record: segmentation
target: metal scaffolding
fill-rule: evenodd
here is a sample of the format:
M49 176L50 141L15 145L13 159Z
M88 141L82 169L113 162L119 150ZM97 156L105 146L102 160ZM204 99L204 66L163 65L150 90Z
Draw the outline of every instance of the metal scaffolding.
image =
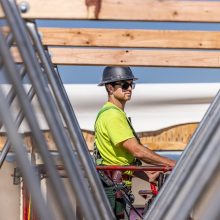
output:
M103 219L111 220L115 218L110 206L93 162L85 142L75 115L68 98L56 67L52 63L46 47L43 47L34 22L27 22L21 18L20 13L14 1L1 0L1 5L5 15L5 18L10 29L9 37L5 37L0 31L0 48L1 66L12 87L6 98L2 91L0 91L0 125L4 125L9 139L4 146L0 159L0 164L2 165L11 145L16 154L17 161L26 185L31 194L31 197L40 219L55 219L54 215L50 206L44 201L40 186L39 173L37 172L35 164L30 161L20 134L18 132L18 128L25 117L30 128L33 139L44 164L52 188L52 192L57 202L62 219L77 219L75 211L71 205L71 197L75 197L82 216L86 219L102 220ZM31 100L35 94L38 100L54 140L60 157L68 177L71 193L68 193L62 181L56 168L56 164L51 154L36 117L36 113L31 104ZM20 110L15 123L10 112L10 105L16 96L20 106ZM14 42L17 46L22 62L20 71L11 53L10 48ZM30 92L26 93L22 80L25 74L28 78L31 85Z
M57 204L59 215L66 220L78 219L77 212L85 219L92 220L111 220L116 219L114 215L97 173L95 165L91 157L77 120L65 90L57 68L52 62L47 47L43 46L34 21L27 21L21 18L19 10L14 0L1 0L0 5L5 13L5 19L10 30L6 37L0 29L0 68L7 78L11 88L6 96L0 87L0 127L4 127L7 133L7 139L0 156L0 168L4 162L9 149L13 148L18 166L21 171L24 182L30 194L39 219L56 219L51 206L45 199L40 184L40 174L35 163L30 158L22 137L18 130L23 120L27 121L33 139L43 163L45 172L51 187L51 191ZM220 202L220 175L219 171L220 165L220 91L211 105L173 171L159 193L143 219L148 220L182 220L189 219L191 213L196 210L197 219L206 220L204 219L216 220L220 219L220 210L218 206ZM55 159L49 150L48 144L41 129L31 102L34 96L37 97L44 116L52 135L70 187L70 193L67 189L60 176ZM18 101L20 110L14 120L10 106L16 98ZM16 44L21 60L21 65L17 65L15 59L12 55L11 49ZM23 81L24 77L27 77L31 85L30 90L26 92ZM72 197L76 198L77 211L71 203Z

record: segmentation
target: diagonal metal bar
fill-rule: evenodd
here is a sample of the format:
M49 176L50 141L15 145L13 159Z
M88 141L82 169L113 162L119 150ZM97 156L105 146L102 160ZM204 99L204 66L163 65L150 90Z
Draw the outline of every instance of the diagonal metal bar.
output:
M219 189L220 182L219 165L216 171L210 180L210 185L207 187L212 187L212 193L213 191L212 197L209 196L208 200L205 205L205 208L203 208L201 213L198 219L203 220L211 219L214 220L219 220L220 218L220 211L219 207L220 199L220 187ZM209 190L211 189L209 188L208 188ZM207 197L206 198L207 200Z
M22 108L29 125L31 129L36 146L38 146L39 151L47 169L51 184L55 197L58 202L61 212L65 219L74 219L74 214L67 195L64 189L63 183L60 179L58 174L53 160L48 150L48 147L44 139L44 137L38 125L37 119L33 113L33 109L28 100L26 96L25 90L19 82L19 77L16 71L16 67L13 63L12 57L10 55L8 50L7 52L7 47L4 47L4 43L4 39L0 38L0 41L3 42L1 45L1 51L4 51L4 56L2 53L2 57L4 58L5 69L6 67L8 76L13 84L19 100L23 108ZM1 34L0 32L0 36L2 36Z
M210 135L204 136L202 141L196 144L200 145L203 151L199 157L194 160L194 166L187 168L185 173L188 173L188 177L177 195L173 201L172 208L166 215L166 219L170 219L172 220L177 219L182 220L186 219L190 212L197 203L200 196L209 185L209 182L212 181L212 177L218 169L220 164L220 150L219 146L220 140L219 141L220 133L220 105L218 105L215 113L209 119L209 126L206 128L210 130ZM175 210L179 210L178 212Z
M61 79L58 74L54 69L53 65L50 59L48 52L44 50L40 39L37 32L36 27L34 23L28 23L27 25L32 39L35 44L39 56L45 69L46 74L48 78L59 107L63 117L66 123L68 131L75 148L76 148L80 161L89 181L91 189L94 194L94 200L98 206L99 212L102 216L102 218L107 220L109 219L113 219L114 215L108 201L95 167L90 154L87 147L75 115L70 103Z
M14 92L13 86L9 91L6 98L8 103L9 103L10 106L13 101L16 95L15 90ZM21 77L21 79L23 79L25 75L25 69L23 65L20 70L20 73L19 73ZM2 123L0 121L0 129L2 127Z
M7 140L5 144L2 149L0 156L0 168L1 168L3 164L10 149L10 142ZM6 99L10 106L13 101L16 95L15 90L14 92L13 86L8 93ZM17 122L18 126L19 127L24 117L23 115L22 117L22 113L21 111L18 115L16 120L19 122ZM20 70L19 76L20 74L21 78L22 79L23 79L25 75L25 69L23 65ZM0 120L0 130L2 126L2 123Z
M0 168L1 168L6 157L8 152L9 152L10 147L10 143L8 139L6 141L6 143L5 143L0 156ZM22 110L20 110L16 118L16 126L19 127L22 122L24 118L24 115ZM32 100L34 96L35 93L34 92L33 88L31 87L29 91L27 97L28 95L29 100ZM8 103L10 104L9 100Z
M6 40L8 46L11 47L11 45L12 45L14 40L13 36L14 35L10 32L7 37Z
M32 168L26 152L25 151L25 147L20 136L18 134L15 128L13 120L11 115L9 112L9 106L7 102L5 100L3 93L0 88L0 117L1 119L4 123L7 133L7 134L14 149L15 150L18 164L21 170L28 188L29 192L31 192L33 203L36 208L38 211L38 216L42 219L53 220L54 218L47 205L46 205L42 195L38 179L33 168ZM0 45L2 44L1 39L1 33L0 36ZM2 50L1 46L0 47Z
M14 1L9 1L10 3L9 5L7 0L2 0L2 5L6 15L8 15L7 18L13 32L21 55L26 66L29 77L34 87L39 100L41 106L50 127L53 136L58 148L65 167L67 171L72 189L81 208L85 207L87 208L83 210L83 214L86 219L101 219L100 215L97 210L97 208L92 199L91 193L83 176L79 162L73 152L71 143L66 134L64 130L60 116L56 110L57 108L54 102L48 86L44 80L41 69L39 65L36 60L37 60L29 38L27 35L25 27L23 21L20 16L18 12Z
M34 112L26 97L26 94L20 83L19 85L19 78L17 74L16 73L16 67L9 63L8 63L11 59L11 63L13 62L9 55L9 53L5 47L4 49L4 57L6 57L4 61L4 64L6 64L6 68L10 68L8 75L13 83L17 94L22 104L24 112L29 123L31 129L33 133L33 137L35 138L35 142L38 147L44 162L47 168L50 179L51 185L54 190L54 193L57 201L59 201L59 206L64 219L74 219L75 215L73 211L69 200L66 192L65 192L63 184L59 177L58 173L57 172L56 167L50 154L48 150L48 147L40 130L36 119L35 118L34 114L31 112Z
M13 42L13 37L12 33L9 33L6 39L7 45L10 47ZM0 70L2 68L3 64L0 58Z
M7 138L5 145L4 143L4 147L2 149L0 156L0 168L2 168L2 166L10 149L11 145L8 139Z
M143 219L149 220L158 219L158 220L167 219L171 220L176 218L170 218L172 217L168 214L172 212L172 216L181 213L182 215L181 217L175 219L183 219L188 215L192 208L198 197L198 193L204 185L204 181L200 182L198 181L196 189L192 187L194 193L190 201L184 201L181 199L185 198L186 194L182 194L180 193L189 190L185 188L187 184L190 185L194 179L193 180L192 172L197 172L194 176L196 176L199 181L199 177L197 174L201 175L205 168L198 165L201 161L200 157L201 158L208 163L210 163L206 157L210 152L214 148L216 147L215 143L212 143L212 139L215 139L214 135L219 132L218 127L220 116L220 91L216 96L214 102L210 105L209 109L202 120L195 134L178 162L176 167L167 182L162 189L149 211ZM180 209L174 209L174 204L180 204L182 200L183 203ZM193 193L188 191L188 195L192 195L190 194ZM212 171L208 165L209 171Z
M171 208L173 203L169 203L169 200L178 193L178 189L176 186L176 181L180 184L181 181L185 181L182 178L182 173L184 172L186 164L191 164L191 157L197 155L201 153L201 149L200 147L196 147L194 146L196 142L202 139L204 134L206 133L204 129L207 123L208 123L208 119L213 112L216 106L219 101L219 99L218 94L210 106L203 118L189 143L184 151L181 155L181 157L178 162L175 168L169 177L169 181L166 182L160 192L155 201L156 202L152 204L151 208L148 213L149 216L153 215L157 215L157 218L163 217L163 213L165 213L168 207ZM159 207L158 212L152 207L156 206ZM164 208L166 205L166 209Z

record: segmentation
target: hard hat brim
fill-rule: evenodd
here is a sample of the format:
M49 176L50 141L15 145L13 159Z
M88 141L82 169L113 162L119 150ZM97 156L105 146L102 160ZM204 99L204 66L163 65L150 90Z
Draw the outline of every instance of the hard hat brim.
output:
M105 81L102 82L97 85L98 86L102 86L109 83L120 81L132 80L135 81L139 79L137 78L129 78L125 79L121 79L123 80L117 79Z

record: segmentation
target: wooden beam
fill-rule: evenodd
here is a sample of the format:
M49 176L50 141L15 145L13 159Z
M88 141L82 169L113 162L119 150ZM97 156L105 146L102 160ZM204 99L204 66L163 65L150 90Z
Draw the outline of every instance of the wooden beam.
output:
M208 1L182 1L170 0L168 1L154 0L98 0L94 1L84 0L44 0L25 0L29 5L29 11L23 15L24 18L33 19L83 19L118 20L127 20L160 21L184 21L191 22L189 21L200 22L220 22L220 2ZM17 0L18 4L24 1L22 0ZM0 11L0 17L3 17L3 13Z
M183 150L190 140L198 125L198 123L189 123L187 124L183 124L177 125L159 130L152 132L139 132L138 135L140 136L141 142L142 144L147 145L150 149L155 150ZM89 150L91 151L93 150L94 138L94 131L82 130L85 139ZM53 140L51 133L48 131L44 131L43 133L46 141L48 145L50 151L57 151L57 149L54 141ZM28 151L30 151L33 147L34 143L32 138L31 133L26 133L23 135L23 139ZM1 132L0 137L0 152L6 140L6 134Z
M34 147L35 148L35 143L32 136L30 132L29 132L22 134L24 144L25 144L27 151L32 152ZM44 138L48 145L48 149L51 151L57 151L56 145L51 134L51 132L47 131L43 131ZM1 152L7 140L7 133L0 133L0 150ZM13 148L11 148L10 151L13 151Z
M220 32L214 31L189 31L167 30L141 30L119 29L97 29L75 28L39 28L39 32L41 33L43 44L51 46L81 46L104 47L121 47L152 48L185 48L208 49L220 49Z
M159 130L151 132L139 132L138 135L140 137L142 145L147 145L150 149L155 150L184 150L186 146L189 142L198 125L198 123L188 123L186 124L182 124L169 127ZM83 130L83 135L90 151L93 150L94 138L94 132Z
M109 65L134 66L148 66L171 67L208 67L212 68L216 67L220 67L220 52L202 51L195 51L173 50L131 50L97 49L90 49L68 48L49 48L50 53L54 64L67 65L98 65L102 66ZM19 63L22 62L18 53L14 47L13 53L15 61Z
M118 29L107 29L85 28L39 28L38 30L42 38L43 45L54 46L72 46L95 47L121 47L132 48L130 47L139 48L182 48L205 49L220 49L220 31L191 31L169 30L152 30ZM9 32L8 28L5 27L3 28L5 36Z
M159 130L151 132L143 132L139 133L140 138L142 144L147 145L150 149L155 150L163 150L161 149L170 150L184 150L186 146L189 142L196 129L198 125L198 123L188 123L186 124L182 124L173 126Z

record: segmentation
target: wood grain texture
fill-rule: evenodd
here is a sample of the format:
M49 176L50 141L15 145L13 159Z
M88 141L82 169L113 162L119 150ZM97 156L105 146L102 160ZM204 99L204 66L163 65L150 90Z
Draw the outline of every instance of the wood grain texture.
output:
M189 124L184 124L170 127L162 129L157 131L151 132L143 132L139 134L142 144L147 145L150 149L155 150L184 150L184 149L189 142L198 125L197 123L191 123Z
M155 21L184 21L207 22L220 22L220 2L204 1L186 1L166 0L168 1L160 0L101 0L99 4L86 4L85 0L46 0L27 0L29 7L29 11L22 16L29 19L92 19L115 20L132 20ZM19 5L23 0L17 0ZM3 17L3 13L0 11L0 17Z
M141 50L101 49L96 49L62 48L48 48L51 55L52 61L54 64L67 65L97 65L104 66L109 65L132 66L138 66L173 67L209 67L211 68L220 67L220 52L207 51L194 51L172 50ZM12 48L12 52L15 60L17 63L21 63L22 61L16 48Z
M207 49L220 49L220 32L216 31L190 31L168 30L146 30L112 29L78 28L39 28L39 31L42 37L43 44L51 46L81 46L88 47L86 46L99 47L126 47L149 48L184 48Z
M185 124L177 125L159 130L151 132L139 132L138 135L140 137L142 145L147 145L150 149L155 150L183 150L190 140L198 125L198 123L188 123L190 124ZM83 135L85 139L89 150L93 150L94 138L94 131L82 130ZM51 133L48 131L44 131L44 137L48 145L50 151L57 151L57 149L52 137ZM26 133L23 137L24 142L27 148L27 150L31 151L33 147L33 141L31 135L31 133ZM1 133L0 138L0 150L2 150L2 146L3 147L6 140L6 134Z
M198 125L198 123L188 123L186 124L176 125L159 130L151 132L139 132L138 135L140 139L142 144L148 146L150 149L155 150L184 150L186 146L189 142L196 129ZM93 150L94 136L94 132L84 130L83 133L85 139L87 143L89 150Z
M39 33L42 39L42 44L49 46L71 46L94 47L105 47L146 48L169 48L202 49L220 49L220 31L192 31L170 30L146 30L124 29L113 29L81 28L38 28ZM6 36L9 32L9 29L6 27L1 28Z

